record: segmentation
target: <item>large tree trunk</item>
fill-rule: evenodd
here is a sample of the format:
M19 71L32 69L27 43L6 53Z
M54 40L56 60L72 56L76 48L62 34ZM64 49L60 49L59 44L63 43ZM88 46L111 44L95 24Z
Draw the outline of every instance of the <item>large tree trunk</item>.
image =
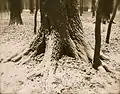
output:
M119 6L120 2L120 0L117 0L114 8L113 13L108 26L107 34L106 39L106 43L109 43L110 36L112 24L116 14L118 6Z
M43 1L45 0L40 0L40 4L41 20L41 26L39 31L37 35L33 41L32 42L29 49L11 60L14 61L18 61L23 55L30 54L29 57L29 58L33 57L42 53L44 53L44 57L39 67L40 70L41 68L41 71L48 70L49 70L52 65L52 68L51 70L54 71L55 69L55 67L53 69L53 66L57 66L56 65L56 61L60 59L63 55L66 55L77 59L81 59L83 61L87 63L90 62L92 62L93 56L93 50L90 44L87 40L86 36L84 34L83 27L80 19L79 10L79 5L78 0L68 0L64 1L58 0L53 0L51 3L51 0ZM22 64L23 64L27 61L23 61ZM33 52L32 54L29 52ZM7 59L10 60L12 59ZM53 5L54 3L54 7ZM45 73L44 71L43 73Z
M89 59L93 59L92 58L90 54L92 54L88 51L91 51L91 48L88 42L86 42L86 38L84 34L82 25L79 14L78 5L78 1L76 0L67 0L63 2L58 1L60 0L55 0L52 2L49 0L45 3L44 8L44 14L43 16L45 17L42 22L42 29L44 26L44 30L49 32L48 36L45 38L53 37L52 39L53 41L52 46L53 44L52 49L50 45L50 47L52 50L51 58L55 59L56 60L60 59L62 55L67 55L76 58L80 58L86 62L89 62ZM49 41L45 43L47 44L45 45L49 44L50 41ZM54 1L55 5L53 7L53 3ZM43 33L45 33L44 31Z
M22 1L20 0L15 1L17 0L9 0L10 16L10 20L9 25L16 24L14 23L19 24L23 24L21 16L22 10Z
M41 27L39 33L32 43L31 42L30 50L32 50L34 54L30 55L30 57L33 56L35 56L39 54L44 53L44 56L42 61L38 67L38 70L34 71L36 72L31 74L29 78L40 74L45 76L46 78L46 75L49 83L50 83L49 77L52 78L51 76L55 73L57 66L57 61L64 55L66 55L77 59L81 59L81 61L88 63L88 62L92 62L93 56L93 50L88 42L83 30L82 24L80 19L79 10L79 5L78 0L68 0L64 1L58 0L53 0L51 3L51 0L47 0L45 3L44 0L41 0L41 4L40 8L41 12ZM54 7L53 5L54 3Z
M72 57L76 59L81 59L81 61L88 63L88 62L92 62L94 52L90 44L87 40L87 38L84 34L83 27L80 19L79 10L79 4L78 0L67 0L63 1L59 0L50 0L40 0L40 4L41 20L41 26L39 31L35 38L32 42L29 48L30 49L27 49L17 56L15 55L7 59L5 62L10 60L15 62L19 60L25 55L29 55L29 58L21 63L21 64L25 64L31 57L35 57L37 55L44 54L44 56L39 66L38 65L36 69L34 74L33 72L29 77L30 78L34 76L40 75L44 75L48 79L48 83L49 81L51 82L48 78L55 73L58 63L57 65L57 61L64 55L66 55Z

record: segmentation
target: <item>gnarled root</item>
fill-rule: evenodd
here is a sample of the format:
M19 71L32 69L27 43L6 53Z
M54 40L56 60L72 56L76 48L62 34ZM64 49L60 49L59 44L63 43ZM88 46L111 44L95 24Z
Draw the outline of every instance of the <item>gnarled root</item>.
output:
M58 64L57 66L57 61L56 60L52 60L48 62L49 61L45 62L44 60L36 67L38 68L34 68L36 69L31 73L29 74L27 78L30 80L33 80L35 76L36 77L43 77L43 76L47 78L49 76L56 73L56 71Z
M34 77L41 76L48 76L50 74L51 75L55 73L57 64L57 59L60 58L60 52L61 47L60 46L58 46L61 42L59 39L58 41L56 37L55 39L56 35L53 33L49 36L48 37L48 41L46 41L46 47L44 57L42 61L39 65L39 67L38 65L36 69L35 67L35 69L28 77L28 79L33 79ZM56 49L55 47L60 47L60 48Z
M10 61L15 62L17 62L21 60L24 56L28 56L28 58L22 62L21 63L21 64L25 64L26 62L30 60L31 57L34 57L38 54L40 54L44 52L45 49L44 45L45 46L44 38L44 34L40 33L42 34L40 35L35 36L35 37L30 45L30 47L26 48L24 48L21 52L17 53L16 53L13 55L9 57L5 60L2 61L2 63L5 63Z
M24 50L19 54L12 58L11 59L12 62L16 62L20 60L22 57L22 56L27 55L29 54L30 50L31 49L26 49Z
M15 54L11 56L4 60L2 60L2 63L5 63L11 61L11 59L17 56L18 54L19 53L15 53Z
M99 66L95 64L93 64L93 68L100 71L104 72L108 72L113 73L107 66L105 63L105 61L104 63L102 60L96 62L100 62L100 65Z

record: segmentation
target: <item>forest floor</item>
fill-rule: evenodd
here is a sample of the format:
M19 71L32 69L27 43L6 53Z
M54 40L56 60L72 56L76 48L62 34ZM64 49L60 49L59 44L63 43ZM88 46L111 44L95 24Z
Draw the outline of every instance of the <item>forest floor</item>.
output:
M28 11L24 11L22 14L23 21L24 25L18 25L8 26L9 21L9 17L8 13L3 13L1 18L0 19L0 94L120 94L120 12L118 12L116 17L114 21L117 23L112 25L112 30L111 35L110 44L106 44L105 42L106 32L108 24L104 25L103 23L102 26L102 31L101 29L102 37L102 47L101 49L103 53L109 56L109 60L104 60L104 61L108 67L114 73L110 73L103 71L97 71L93 69L90 63L85 63L70 57L65 56L61 58L58 62L58 67L54 76L54 79L51 78L52 84L53 85L49 86L49 82L46 82L46 78L38 76L33 79L28 79L29 74L38 66L42 58L36 57L38 61L34 60L31 59L30 61L23 65L20 64L20 62L10 62L2 63L1 61L9 57L27 47L32 40L34 36L33 29L34 25L33 21L34 15L30 14L29 13ZM95 24L92 23L96 20L95 19L91 17L91 13L87 12L85 12L81 18L83 24L84 30L84 31L90 42L93 46L94 48L94 28ZM40 17L38 17L38 23L40 27ZM49 91L48 88L46 91L46 87L49 87Z

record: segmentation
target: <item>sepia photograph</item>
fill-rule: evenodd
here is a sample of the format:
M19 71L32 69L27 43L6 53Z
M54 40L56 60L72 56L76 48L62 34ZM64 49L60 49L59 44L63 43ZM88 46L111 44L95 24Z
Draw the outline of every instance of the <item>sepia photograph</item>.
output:
M120 94L120 0L0 0L0 94Z

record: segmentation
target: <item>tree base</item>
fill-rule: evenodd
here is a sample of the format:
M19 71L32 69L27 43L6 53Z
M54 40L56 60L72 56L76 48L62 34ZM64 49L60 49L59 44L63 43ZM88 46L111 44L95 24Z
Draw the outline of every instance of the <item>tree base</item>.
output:
M60 40L58 41L59 40L54 38L57 36L53 33L45 37L44 33L41 33L41 35L36 35L36 37L35 37L30 45L30 47L22 50L20 53L16 53L10 57L5 60L1 61L3 63L9 62L10 61L15 62L19 62L18 64L22 65L28 63L28 61L32 58L36 57L36 56L41 54L44 55L40 65L39 65L38 69L40 69L40 71L35 71L30 77L31 79L31 76L35 76L36 78L36 76L41 74L42 75L41 73L45 73L45 71L52 71L54 75L56 68L57 70L57 61L63 56L61 55L66 55L72 57L76 59L81 59L77 54L73 54L77 52L73 51L70 56L70 50L67 49L68 52L64 52L67 50L61 50L59 49L64 48L59 46L60 44L61 46L60 42L61 44ZM104 60L108 60L108 57L106 56L101 52L101 59ZM108 72L110 72L106 70L107 68L103 65L102 65L102 61L100 61L101 63L99 66L101 66ZM89 53L92 55L94 52L94 51L91 47L91 51L93 52ZM93 60L93 55L90 60L91 60L92 63ZM94 66L93 64L93 68L98 69ZM60 47L56 49L56 46ZM25 60L24 57L27 57ZM47 40L46 42L44 41ZM84 59L83 61L85 62ZM74 47L73 45L72 47Z

